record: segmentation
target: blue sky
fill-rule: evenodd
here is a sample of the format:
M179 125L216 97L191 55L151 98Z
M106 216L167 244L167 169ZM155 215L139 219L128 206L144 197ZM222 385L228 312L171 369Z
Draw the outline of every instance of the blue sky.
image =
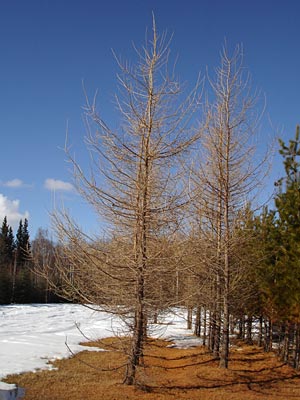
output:
M116 80L117 66L111 52L112 48L125 59L133 59L132 41L139 46L143 44L146 26L151 28L152 10L155 14L158 31L166 30L174 35L171 47L173 56L178 54L177 72L181 80L193 85L199 72L204 74L207 66L209 70L218 65L220 51L225 38L230 49L240 42L244 45L245 63L253 76L253 85L265 93L267 101L266 116L271 122L262 127L265 138L278 133L286 141L294 135L296 125L300 123L300 37L299 26L300 4L297 0L278 1L192 0L179 1L121 0L100 1L92 0L1 0L0 5L0 126L1 143L0 172L0 219L7 215L10 224L14 226L20 218L28 217L32 238L39 227L50 228L49 212L53 209L54 195L58 204L62 200L73 216L88 230L96 231L98 222L83 201L71 188L71 175L63 150L67 121L69 128L69 141L78 158L86 165L87 159L83 144L84 128L82 121L82 108L84 101L82 86L83 78L89 94L99 88L98 105L104 118L109 122L115 123L113 95L116 90ZM277 156L274 160L274 168L270 183L282 173L282 160Z

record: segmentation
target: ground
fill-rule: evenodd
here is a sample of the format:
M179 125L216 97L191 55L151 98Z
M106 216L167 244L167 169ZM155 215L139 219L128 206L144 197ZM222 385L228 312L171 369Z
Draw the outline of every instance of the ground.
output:
M300 399L300 372L296 371L280 362L273 352L265 353L258 346L247 346L240 342L236 342L231 350L229 369L225 370L219 368L218 361L202 346L186 349L180 349L173 346L171 342L159 340L150 340L146 347L144 361L145 367L140 369L138 375L139 387L126 386L122 382L125 370L124 364L125 360L122 348L126 339L120 340L109 338L97 343L91 343L107 350L102 352L85 352L74 355L71 359L55 361L54 365L56 370L10 376L5 381L16 383L27 390L24 400L80 400L84 399L95 400L122 400L126 399L153 400L171 399L202 400L247 400L260 399L277 400Z

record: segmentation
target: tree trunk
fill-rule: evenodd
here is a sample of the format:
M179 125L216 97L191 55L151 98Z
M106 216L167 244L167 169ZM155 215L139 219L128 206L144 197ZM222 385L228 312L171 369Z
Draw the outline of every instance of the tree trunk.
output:
M283 346L282 351L281 358L284 363L288 363L289 359L290 347L290 329L289 324L286 324L285 327L284 335Z
M244 315L243 315L239 318L238 323L238 330L237 339L242 340L244 339L245 328L244 325L245 324Z
M192 321L193 311L193 307L189 306L188 305L187 312L187 329L192 329Z
M230 276L229 253L229 206L228 197L229 193L228 188L225 192L225 205L224 209L225 215L224 214L225 230L225 235L224 258L224 277L223 300L223 320L222 339L222 343L220 355L220 364L219 364L221 368L228 368L229 348L229 322L230 318L229 309L229 280ZM226 182L226 187L228 184L228 176ZM227 163L229 158L227 155ZM228 166L227 169L228 172Z
M138 294L136 310L134 320L134 327L133 336L132 340L131 345L130 355L125 378L124 383L131 385L136 384L136 370L139 364L140 364L140 360L143 355L143 349L145 326L145 318L143 306L144 292L144 284L143 279L144 278L140 277L138 288Z
M222 336L222 342L220 354L220 362L219 364L221 368L228 368L229 348L229 313L228 300L227 295L224 299L223 321Z
M247 332L246 343L250 345L253 345L252 332L252 316L248 315L247 318Z
M214 347L215 331L215 312L210 309L209 312L209 328L208 347L210 351L213 351Z
M299 369L300 363L300 324L295 324L295 331L296 329L295 336L295 343L294 360L293 365L295 369Z
M261 347L262 347L263 341L263 316L260 316L259 319L259 329L258 346Z
M203 312L204 312L203 319L203 340L202 342L204 346L206 345L207 337L207 311L205 306Z
M264 351L266 352L270 352L272 349L272 332L273 330L272 323L271 319L267 319L266 317L265 322L265 332L264 347Z
M218 272L217 276L216 291L216 309L215 318L214 343L213 354L216 358L220 356L220 348L221 328L221 323L222 325L221 316L221 293L220 276Z
M199 337L201 336L201 306L198 305L196 311L196 317L194 330L194 334Z

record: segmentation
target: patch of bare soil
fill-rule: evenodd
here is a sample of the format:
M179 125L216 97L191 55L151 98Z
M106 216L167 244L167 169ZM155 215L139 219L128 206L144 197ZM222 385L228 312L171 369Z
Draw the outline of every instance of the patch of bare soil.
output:
M25 400L122 400L126 399L153 400L171 399L202 400L233 400L272 399L277 400L300 399L300 373L281 363L273 353L263 353L259 347L238 344L232 348L228 370L219 369L218 360L214 359L204 346L191 349L178 349L174 347L168 347L171 343L159 340L152 340L146 345L144 360L144 367L139 369L138 373L139 387L131 387L122 384L125 371L125 367L119 367L126 362L122 348L125 342L114 339L106 339L97 344L108 351L100 352L83 352L67 360L56 361L54 365L58 370L29 373L8 377L7 382L15 383L26 389Z

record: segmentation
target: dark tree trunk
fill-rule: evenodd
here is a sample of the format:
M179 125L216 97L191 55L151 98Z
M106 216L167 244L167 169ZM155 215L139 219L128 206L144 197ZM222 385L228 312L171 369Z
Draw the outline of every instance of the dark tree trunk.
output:
M210 309L209 314L209 334L208 343L208 347L210 351L213 351L214 348L215 332L216 327L215 322L215 312L212 312Z
M194 330L194 334L199 337L201 336L201 306L197 306L196 313L196 317Z
M293 365L295 369L299 369L300 365L300 324L295 324L295 345L294 358Z
M134 385L136 382L136 370L138 366L143 355L143 351L144 331L145 331L144 324L144 318L143 307L138 307L140 308L136 311L134 324L135 324L131 346L129 361L124 382L129 385Z
M207 337L207 311L205 306L203 312L204 312L203 319L203 340L202 342L204 346L206 345Z
M189 306L188 305L187 312L187 329L192 329L192 322L193 308Z
M248 316L247 319L247 335L246 340L247 344L253 345L252 334L252 316Z
M264 347L264 351L267 352L271 351L272 349L272 330L273 332L272 321L269 319L265 319L265 332Z
M263 318L261 315L259 318L259 328L258 345L260 347L262 347L263 341Z

